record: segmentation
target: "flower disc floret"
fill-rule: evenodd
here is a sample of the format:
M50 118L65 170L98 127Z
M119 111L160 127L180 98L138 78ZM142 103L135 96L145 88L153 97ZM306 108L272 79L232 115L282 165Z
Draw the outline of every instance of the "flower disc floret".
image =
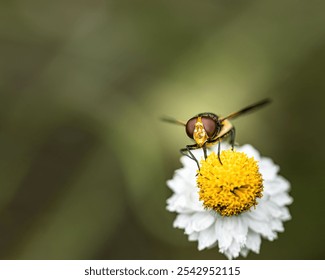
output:
M229 216L238 215L248 210L253 206L255 207L258 204L257 199L262 197L263 187L263 181L257 162L253 157L249 158L245 153L229 150L224 150L220 155L220 161L217 155L213 152L204 160L201 161L201 166L197 178L197 182L199 189L199 199L202 201L205 208L214 210L223 216Z

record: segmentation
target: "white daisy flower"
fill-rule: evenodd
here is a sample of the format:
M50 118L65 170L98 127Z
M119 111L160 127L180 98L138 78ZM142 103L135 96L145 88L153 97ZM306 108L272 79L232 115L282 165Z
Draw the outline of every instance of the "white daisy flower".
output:
M182 168L175 171L173 179L167 181L167 185L174 193L167 201L167 209L178 214L174 222L174 227L184 229L190 241L198 241L198 250L218 246L220 252L226 255L228 259L236 258L240 255L246 257L249 251L259 253L262 237L272 241L277 238L277 233L284 231L283 222L291 219L287 205L291 204L293 200L289 195L290 183L284 178L278 174L279 168L270 158L261 157L258 151L249 145L238 147L233 152L227 144L222 144L220 157L222 165L217 155L217 145L209 149L210 153L206 160L201 160L199 171L195 162L186 156L181 157ZM196 158L202 158L202 150L194 150L193 153Z

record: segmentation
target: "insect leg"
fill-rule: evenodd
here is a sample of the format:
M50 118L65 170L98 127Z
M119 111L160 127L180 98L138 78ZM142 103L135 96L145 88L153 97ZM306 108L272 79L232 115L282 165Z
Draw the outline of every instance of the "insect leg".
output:
M221 140L222 139L218 138L218 158L221 165L223 165L220 157L220 152L221 144Z
M207 157L207 153L206 144L204 144L202 148L203 148L204 156L205 160Z
M191 145L186 145L186 148L183 148L180 150L181 154L186 156L195 161L197 165L199 170L200 170L199 162L198 161L195 157L191 151L191 150L198 149L197 145L195 144Z
M223 165L220 157L221 151L221 143L222 137L218 137L218 138L211 140L207 143L210 145L212 145L216 143L218 144L218 152L217 150L218 155L218 159L221 165Z
M234 150L235 140L236 130L235 132L235 127L231 127L233 128L229 131L230 137L230 141L229 141L232 148L232 150Z

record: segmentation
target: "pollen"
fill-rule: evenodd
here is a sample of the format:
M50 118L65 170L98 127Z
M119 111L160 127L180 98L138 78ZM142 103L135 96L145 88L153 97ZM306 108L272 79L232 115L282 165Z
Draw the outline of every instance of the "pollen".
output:
M238 215L243 212L248 211L253 205L254 207L258 204L257 199L262 197L263 187L263 180L259 170L258 163L253 157L249 158L245 153L231 150L225 150L220 153L221 164L217 155L213 152L204 160L201 161L201 166L197 178L197 182L199 189L199 197L205 208L213 210L223 216L229 216Z

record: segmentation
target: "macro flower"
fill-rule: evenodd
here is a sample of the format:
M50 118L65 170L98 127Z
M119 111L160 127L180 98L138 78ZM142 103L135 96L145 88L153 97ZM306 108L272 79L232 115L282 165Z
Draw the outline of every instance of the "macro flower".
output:
M181 157L182 168L176 170L172 179L167 181L167 185L174 193L167 201L167 210L178 213L173 226L184 230L190 241L197 241L199 250L218 246L219 252L224 254L229 259L237 258L240 254L245 258L250 251L259 253L262 237L270 241L277 239L277 233L285 231L282 223L291 219L287 205L291 204L293 200L288 193L290 189L290 184L285 178L278 174L280 168L269 158L260 156L259 152L250 145L245 145L241 147L236 147L233 152L229 145L222 143L220 157L218 158L217 145L210 148L207 159L203 159L202 150L191 151L197 159L201 158L199 171L195 162L186 156Z

